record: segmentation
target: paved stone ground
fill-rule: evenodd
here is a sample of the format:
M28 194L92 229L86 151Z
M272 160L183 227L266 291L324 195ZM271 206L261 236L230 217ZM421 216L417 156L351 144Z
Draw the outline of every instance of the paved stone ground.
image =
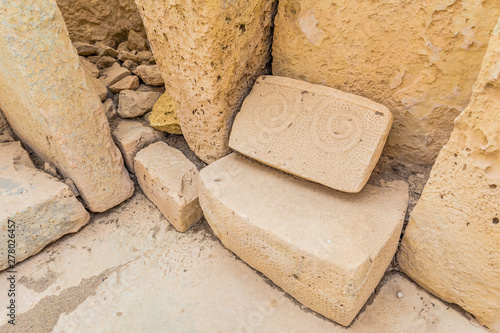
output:
M344 328L303 307L264 277L237 258L214 237L205 220L199 223L186 234L177 233L138 189L136 194L126 202L108 212L94 215L90 223L76 234L66 236L17 266L17 308L16 329L7 323L5 309L8 303L6 272L0 273L0 332L248 332L344 332ZM455 307L446 304L428 294L401 274L392 272L386 274L382 282L348 330L354 332L488 332L483 327ZM397 293L402 293L404 297L398 298Z

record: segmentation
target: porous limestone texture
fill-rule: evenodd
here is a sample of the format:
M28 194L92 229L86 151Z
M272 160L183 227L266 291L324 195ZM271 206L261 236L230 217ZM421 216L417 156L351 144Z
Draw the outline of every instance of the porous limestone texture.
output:
M386 107L362 97L346 93L327 87L282 77L262 76L257 79L251 92L245 100L235 119L230 138L229 146L239 152L281 170L335 189L347 192L359 192L367 182L380 156L392 124L392 114Z
M130 90L122 90L119 94L118 115L123 118L129 118L141 116L152 109L157 100L161 97L162 93L150 91L146 92Z
M275 22L273 45L273 74L325 85L371 99L388 107L394 113L394 123L384 153L391 157L418 164L432 164L440 150L447 141L453 128L453 121L466 106L471 95L473 84L479 71L490 33L500 13L499 1L455 0L397 1L336 0L332 1L300 0L279 0L279 7Z
M500 20L495 28L477 80L473 87L473 93L469 105L457 119L450 140L439 154L428 181L419 200L410 217L398 256L400 266L406 274L426 289L446 301L458 304L495 332L500 332L500 166Z
M94 0L57 0L57 4L63 15L70 36L73 41L87 42L92 43L98 41L102 41L107 43L111 46L115 46L116 42L126 40L129 31L134 30L145 36L143 24L134 1L124 0L108 0L104 1Z
M251 266L264 274L285 291L304 305L332 320L346 326L350 324L377 285L392 259L397 248L408 200L407 185L400 181L387 184L383 187L368 185L358 194L344 193L288 175L257 162L232 153L200 171L199 193L200 203L206 218L215 233L226 247Z
M153 127L159 130L167 132L173 134L182 134L182 132L179 120L177 116L177 108L175 103L172 99L168 94L169 93L164 93L156 102L152 109L152 113L149 118L150 124Z
M17 263L37 253L50 243L68 233L76 232L89 221L90 216L81 203L76 199L68 186L47 174L34 168L33 164L19 142L0 144L0 239L2 243L0 250L0 271L13 266Z
M178 115L184 136L192 150L204 161L210 163L229 153L228 140L234 116L258 76L267 73L266 66L270 59L270 49L272 38L272 25L276 4L276 0L220 1L160 1L136 0L156 61L166 81L166 90L178 107Z
M132 195L134 187L125 168L119 151L112 140L108 123L101 102L87 81L76 51L72 46L60 12L54 0L46 1L39 0L17 1L0 0L0 67L0 105L15 133L26 144L45 162L51 162L65 177L73 180L88 208L93 211L104 211L120 203Z
M130 172L134 173L134 165L133 161L138 151L157 141L162 140L165 134L144 124L140 121L134 120L128 120L118 119L116 122L116 126L112 133L118 146L122 153L126 166Z
M198 198L198 188L199 174L195 165L184 156L182 152L169 146L163 142L157 142L140 151L135 158L135 170L138 182L145 194L158 208L167 219L175 228L178 232L185 232L194 224L200 220L203 215Z

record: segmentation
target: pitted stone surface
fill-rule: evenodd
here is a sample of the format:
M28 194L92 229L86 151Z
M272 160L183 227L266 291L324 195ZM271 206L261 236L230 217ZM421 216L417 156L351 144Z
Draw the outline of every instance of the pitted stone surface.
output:
M178 150L169 146L163 142L157 142L140 151L136 156L135 161L135 170L138 182L145 194L158 208L177 231L184 232L188 230L191 226L200 220L203 215L198 198L198 188L199 174L195 165L191 162Z
M380 156L392 123L392 114L386 107L362 97L346 93L324 86L311 84L306 82L282 77L263 76L258 78L251 92L244 101L241 111L237 114L233 127L229 144L231 148L273 167L309 180L346 192L359 192L366 183Z
M411 278L423 287L444 300L457 304L473 314L479 321L490 328L493 332L500 332L500 130L500 19L494 30L477 80L473 87L473 94L467 107L455 121L455 127L448 142L440 152L421 197L411 214L398 255L400 267Z
M273 0L221 1L187 1L181 0L161 1L137 0L137 6L141 14L156 61L164 79L166 91L176 104L182 131L190 147L201 160L210 163L227 154L230 150L228 146L229 136L234 116L239 109L243 100L257 77L267 72L272 36L272 19L274 15L277 1Z
M46 246L64 235L78 230L89 221L90 216L81 203L76 199L68 186L47 174L34 168L33 164L19 142L0 144L0 241L4 244L0 248L0 271L9 267L8 246L8 240L15 240L15 261L19 262L37 253ZM7 229L14 228L14 238L10 237Z
M200 172L199 196L203 211L214 232L221 240L223 244L251 266L264 274L298 301L315 311L343 325L348 325L354 318L376 286L392 259L397 247L408 201L407 186L404 182L392 182L383 187L367 185L361 193L355 194L344 193L291 176L236 154L232 154L211 164Z
M164 135L161 131L159 131L136 120L128 120L118 119L116 122L116 126L113 131L113 135L120 150L121 150L126 166L130 172L134 172L133 160L138 151L159 140L163 139Z
M124 201L133 194L134 187L124 166L121 154L111 138L109 125L99 98L86 78L78 56L70 41L64 21L54 0L29 0L25 1L1 1L0 22L0 87L0 106L17 136L45 162L51 162L65 177L73 180L88 208L93 211L104 211Z

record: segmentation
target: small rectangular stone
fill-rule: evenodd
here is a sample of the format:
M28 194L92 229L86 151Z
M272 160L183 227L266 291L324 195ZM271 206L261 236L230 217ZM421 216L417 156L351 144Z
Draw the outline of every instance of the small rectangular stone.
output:
M136 156L134 162L137 180L141 188L147 197L153 202L172 225L180 232L185 232L194 224L201 219L203 215L198 198L198 184L199 174L195 165L184 156L182 152L169 146L163 142L157 142L140 151Z
M251 92L245 100L234 122L229 144L234 150L281 170L335 189L347 192L359 192L366 183L379 158L390 130L393 118L391 112L384 106L362 97L342 92L332 88L283 77L271 76L261 76L257 80Z

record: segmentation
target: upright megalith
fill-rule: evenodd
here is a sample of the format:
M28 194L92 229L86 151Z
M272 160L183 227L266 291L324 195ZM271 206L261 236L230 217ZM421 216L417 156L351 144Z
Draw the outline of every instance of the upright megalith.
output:
M229 134L234 116L257 77L265 73L267 64L270 58L270 49L272 37L272 20L275 10L276 0L260 0L174 1L156 1L136 0L152 49L165 81L166 90L178 107L177 112L183 133L192 150L203 160L210 163L227 154L229 150L228 143Z
M474 315L477 319L495 332L500 332L500 130L500 19L494 30L477 80L473 87L473 94L468 106L457 119L449 141L440 153L432 170L431 175L419 201L412 213L402 241L399 256L400 267L412 279L437 296L449 302L456 303Z
M97 212L104 211L120 203L132 195L134 188L122 160L121 154L111 138L109 125L99 98L87 81L76 51L72 45L61 14L54 0L36 0L16 1L0 0L0 105L14 131L35 153L45 161L53 163L64 176L72 179L89 209Z

